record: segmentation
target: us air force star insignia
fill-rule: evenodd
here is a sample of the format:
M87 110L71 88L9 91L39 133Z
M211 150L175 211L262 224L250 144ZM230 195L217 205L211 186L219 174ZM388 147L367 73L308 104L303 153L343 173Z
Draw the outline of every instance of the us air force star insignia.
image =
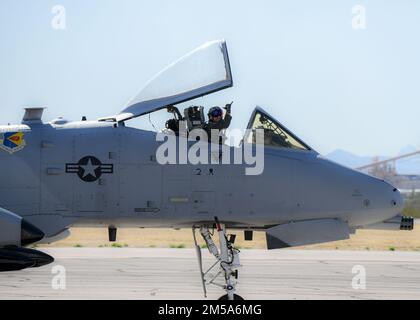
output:
M73 163L66 164L66 173L77 173L78 177L83 181L88 182L92 182L96 181L104 174L113 174L113 164L102 164L100 160L95 157L91 156L87 156L81 159L80 159L78 163Z
M89 175L94 177L98 176L97 175L95 171L101 166L99 165L93 165L92 163L92 159L88 157L88 161L86 165L84 165L80 164L80 167L83 168L83 175L82 173L83 179L86 179Z

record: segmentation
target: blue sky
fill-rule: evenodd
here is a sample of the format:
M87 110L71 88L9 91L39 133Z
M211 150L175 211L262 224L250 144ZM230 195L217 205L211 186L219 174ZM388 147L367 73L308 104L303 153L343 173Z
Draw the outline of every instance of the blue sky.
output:
M171 0L139 1L135 0L1 0L0 6L0 123L20 122L23 106L40 105L48 108L45 117L48 121L60 115L75 121L85 115L91 119L118 113L130 98L134 96L148 79L178 57L209 40L225 38L229 47L235 87L199 100L200 105L209 106L234 101L233 126L244 128L255 105L260 105L321 153L326 153L339 148L361 155L394 155L407 145L420 146L420 41L420 2L411 0L343 1L260 1L238 0L223 1ZM67 28L63 32L51 28L52 7L58 4L65 7ZM359 4L366 7L367 30L352 30L352 7Z

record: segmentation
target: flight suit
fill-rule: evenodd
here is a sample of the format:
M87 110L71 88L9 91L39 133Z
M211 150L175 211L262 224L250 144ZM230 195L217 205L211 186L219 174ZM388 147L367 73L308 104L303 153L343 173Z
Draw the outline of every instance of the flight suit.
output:
M212 135L211 137L212 130L218 130L218 133L223 130L229 128L232 118L231 114L228 111L223 118L218 122L214 122L210 120L209 121L204 127L204 129L207 133L209 141L210 142L216 143L223 144L223 137L221 136L220 135L216 141L212 141Z

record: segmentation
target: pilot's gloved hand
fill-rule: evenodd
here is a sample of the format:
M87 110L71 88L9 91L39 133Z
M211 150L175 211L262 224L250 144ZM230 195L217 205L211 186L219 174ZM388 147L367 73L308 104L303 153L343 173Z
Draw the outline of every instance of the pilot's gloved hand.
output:
M171 113L175 112L175 106L171 105L169 106L167 106L167 110L170 114Z
M228 113L230 114L231 112L231 107L233 103L232 101L230 104L226 104L226 106L224 108L227 112Z

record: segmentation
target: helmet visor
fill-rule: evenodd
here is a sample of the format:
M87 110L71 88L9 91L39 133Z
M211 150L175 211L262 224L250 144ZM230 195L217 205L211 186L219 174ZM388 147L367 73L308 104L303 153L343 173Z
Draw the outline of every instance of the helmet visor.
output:
M220 108L216 108L210 111L210 116L213 117L217 117L222 116L223 113L221 109Z

